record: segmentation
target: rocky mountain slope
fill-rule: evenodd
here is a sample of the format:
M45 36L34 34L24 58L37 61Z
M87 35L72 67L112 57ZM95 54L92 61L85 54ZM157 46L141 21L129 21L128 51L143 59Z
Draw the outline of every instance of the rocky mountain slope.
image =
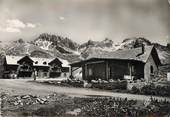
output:
M76 53L77 49L80 46L75 42L74 42L68 38L66 36L65 38L61 36L52 35L45 33L41 34L40 33L39 37L38 37L34 40L31 42L35 45L45 50L54 50L54 49L60 52L60 53L67 54Z
M79 51L80 51L82 56L85 58L89 56L91 54L95 53L99 53L99 54L104 52L107 51L114 51L119 50L130 49L134 48L139 47L142 45L140 44L149 45L154 45L156 48L159 56L161 60L162 64L170 64L170 47L168 46L169 44L166 46L156 43L153 43L149 41L149 40L142 37L137 37L139 38L134 37L133 38L129 38L125 39L119 44L115 44L112 40L106 39L100 42L97 42L89 40L88 42L83 44L79 46Z
M45 58L58 57L62 59L68 60L68 62L74 62L80 60L78 55L75 53L73 52L77 52L73 49L75 49L74 44L70 40L66 39L63 40L66 41L59 44L63 44L64 45L60 45L58 44L60 43L54 44L53 43L49 41L48 43L52 43L48 45L49 48L47 48L47 42L46 37L44 40L37 38L36 39L30 42L26 42L21 39L11 42L7 43L1 42L0 45L0 51L1 53L5 53L7 55L13 55L18 56L29 55L33 57L41 57ZM46 48L43 48L43 46L46 47ZM56 41L55 38L54 41ZM61 46L61 48L58 47ZM71 48L69 48L66 47L70 47ZM64 48L68 48L67 49L66 49ZM41 38L41 35L40 36ZM70 43L72 44L69 44Z
M156 49L158 53L159 58L161 59L161 63L164 64L170 64L170 48L168 48L168 45L166 46L156 43L153 43L146 39L142 37L138 37L140 38L130 38L126 39L120 44L120 48L123 49L129 49L137 47L139 47L142 45L140 44L149 45L154 45L154 46Z
M78 49L79 53L81 53L82 58L86 58L91 54L95 53L99 53L99 54L106 51L115 51L116 49L115 45L113 41L107 38L105 40L101 41L94 41L90 40L87 42L81 45L80 45Z
M170 45L164 46L157 43L153 43L146 39L141 37L137 38L136 37L132 38L128 38L123 40L122 43L118 44L107 38L102 41L94 41L90 40L87 42L83 44L78 44L70 39L66 37L58 36L45 33L41 34L35 39L29 42L26 42L21 39L11 42L8 43L0 42L0 52L4 52L8 55L23 55L27 54L31 56L38 57L48 57L46 58L53 57L60 57L60 58L68 60L69 62L73 62L78 61L81 59L85 59L86 58L91 54L96 53L100 54L107 51L115 51L121 49L130 49L141 46L141 44L148 45L153 45L156 47L157 51L162 63L165 64L170 64Z

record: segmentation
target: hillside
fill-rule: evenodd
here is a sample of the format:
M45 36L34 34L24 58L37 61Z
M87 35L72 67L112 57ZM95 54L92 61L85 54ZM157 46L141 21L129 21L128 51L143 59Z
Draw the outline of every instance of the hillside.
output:
M67 54L71 54L76 53L77 49L79 45L68 38L66 36L65 38L61 36L52 35L45 33L41 34L40 33L39 37L38 37L34 40L31 42L35 45L45 50L51 50L51 51L55 49L56 50L57 50L61 53Z
M28 42L23 41L23 39L21 39L11 42L7 43L1 42L0 45L0 49L1 53L5 53L7 55L13 55L18 56L29 55L33 57L41 57L45 58L58 57L62 59L64 59L68 61L69 62L74 62L80 60L78 55L77 54L75 50L77 47L76 48L76 43L72 43L70 39L60 37L60 38L56 36L49 36L42 34L37 38L32 41ZM56 40L59 39L59 41ZM49 45L49 46L46 45L50 44ZM47 48L42 48L45 47Z
M103 52L110 51L115 51L117 47L115 43L110 39L107 38L102 41L94 41L90 40L87 42L81 45L80 45L78 49L81 54L82 58L86 58L91 54L95 53L99 53L99 54Z

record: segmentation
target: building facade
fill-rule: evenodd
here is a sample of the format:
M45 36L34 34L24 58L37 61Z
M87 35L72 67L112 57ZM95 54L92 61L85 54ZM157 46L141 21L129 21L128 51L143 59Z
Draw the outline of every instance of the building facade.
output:
M71 64L71 74L74 78L74 74L73 74L76 69L81 68L82 70L82 75L83 79L88 80L96 79L94 80L100 79L107 80L111 79L115 80L120 79L133 79L131 80L140 79L144 79L147 81L151 80L158 70L158 68L161 64L156 49L155 50L154 46L147 46L145 47L141 47L128 50L120 50L113 52L107 52L103 54L100 54L92 55L87 59L86 60L74 63Z
M68 77L69 70L69 66L68 63L63 63L62 61L64 60L57 58L39 58L27 56L6 56L0 61L2 61L0 66L2 70L1 71L1 78L27 78L32 77L32 76L34 72L36 76L42 78L55 78L60 77L63 73L67 73L68 74L64 77Z

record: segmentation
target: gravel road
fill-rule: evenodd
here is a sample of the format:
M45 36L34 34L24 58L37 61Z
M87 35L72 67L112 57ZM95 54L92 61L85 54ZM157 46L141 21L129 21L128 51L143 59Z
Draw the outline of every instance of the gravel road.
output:
M56 93L69 95L76 96L108 96L119 97L131 99L143 100L147 100L150 99L150 96L138 95L122 93L115 93L110 91L92 90L94 89L79 88L61 87L52 85L48 85L34 82L32 80L28 79L0 79L0 92L7 92L11 95L25 95L30 94L32 95L43 96L54 93L54 92ZM156 99L161 100L165 99L169 101L170 101L170 98L158 97L153 96L153 98L158 98Z

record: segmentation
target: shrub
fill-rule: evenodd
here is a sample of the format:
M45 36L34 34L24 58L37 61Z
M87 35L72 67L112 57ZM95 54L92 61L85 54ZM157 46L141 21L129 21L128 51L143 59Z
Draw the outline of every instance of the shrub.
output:
M144 88L143 86L139 92L133 90L137 90L138 89L133 89L132 93L133 92L134 93L147 95L151 95L164 96L170 96L170 86L158 86L160 85L156 86L153 84L149 84L151 85L145 85Z
M140 93L140 90L135 86L133 86L131 90L131 92L135 94Z
M64 86L77 87L83 87L84 82L79 80L64 80L66 81L61 81L61 84L59 85Z
M117 89L124 90L127 88L127 82L125 81L115 81L115 82L101 83L92 83L92 88L95 88L107 90L113 90Z
M32 113L35 115L40 116L50 116L48 115L52 116L56 115L56 110L53 108L44 108L46 107L42 108L44 107L40 108Z

